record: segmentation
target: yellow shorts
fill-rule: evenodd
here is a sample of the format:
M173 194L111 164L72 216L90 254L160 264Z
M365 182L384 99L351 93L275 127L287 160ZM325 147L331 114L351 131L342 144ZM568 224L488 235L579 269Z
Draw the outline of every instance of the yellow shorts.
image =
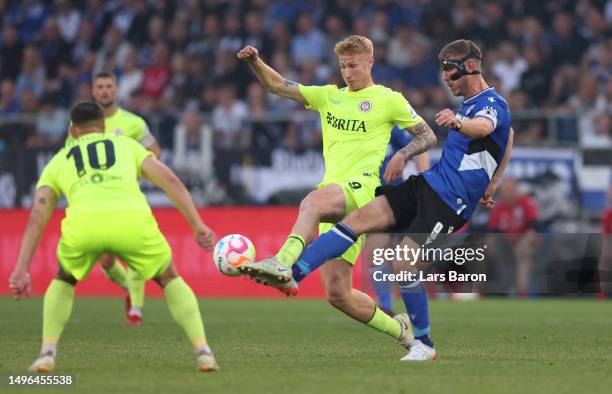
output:
M160 231L154 216L148 212L115 212L111 213L82 214L74 217L63 219L61 227L61 236L57 249L57 260L64 270L78 280L84 279L92 269L101 254L109 253L119 258L123 261L144 280L151 279L166 269L172 258L172 254L169 244Z
M375 189L380 186L380 182L378 178L373 176L361 176L350 181L340 182L333 182L318 185L317 189L333 183L338 184L343 190L345 197L345 210L344 217L351 212L364 206L375 198ZM365 241L365 235L361 235L355 244L340 257L345 260L350 264L354 266ZM322 234L330 230L335 224L330 223L319 223L319 234Z

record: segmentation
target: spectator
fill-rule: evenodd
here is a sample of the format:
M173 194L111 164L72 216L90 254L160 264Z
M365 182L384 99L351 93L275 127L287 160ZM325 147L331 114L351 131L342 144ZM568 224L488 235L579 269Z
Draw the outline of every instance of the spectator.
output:
M159 99L163 94L171 79L171 68L169 62L169 57L167 45L160 41L154 48L153 61L151 65L145 69L143 76L142 87L142 93L144 97L151 99Z
M129 43L124 38L123 34L120 29L115 26L111 26L106 34L101 48L97 52L94 68L95 73L105 70L104 66L110 56L115 58L115 62L118 67L122 67L125 61L125 59L131 50Z
M20 92L19 99L19 105L23 114L30 115L35 115L39 108L39 101L34 91L29 88L25 88Z
M389 41L388 53L387 58L388 63L400 70L404 70L414 64L413 51L415 46L419 45L427 51L429 44L427 39L419 33L415 32L408 25L404 25L399 27L394 35Z
M578 64L588 44L584 38L576 31L574 18L567 13L563 12L558 14L554 17L552 45L551 60L552 64L556 65L560 65L568 63L574 65Z
M42 98L36 119L36 126L37 134L27 142L29 146L37 146L42 147L47 146L58 147L62 145L67 136L67 125L69 122L69 117L67 111L63 109L55 107L53 99L48 96Z
M69 57L70 53L70 48L60 35L58 26L55 18L51 17L47 21L43 30L41 33L41 38L38 43L39 51L41 55L43 64L45 65L46 73L47 78L56 78L60 62Z
M16 93L15 86L14 82L9 79L6 79L1 82L0 87L0 115L10 115L19 113L21 110L18 102L16 97Z
M100 47L108 29L112 21L112 14L105 8L103 0L87 0L87 7L82 20L87 20L91 22L93 34L92 33L91 49L96 50Z
M24 49L24 45L19 36L15 27L9 24L5 24L2 30L2 40L0 43L0 79L10 79L15 81L19 75L23 57Z
M94 38L93 37L93 24L88 20L83 19L80 24L79 29L78 36L74 42L72 46L71 57L74 62L74 64L78 64L92 51Z
M40 0L21 0L23 1L14 2L8 11L6 18L6 22L14 26L18 27L20 37L24 42L28 44L34 41L36 35L44 26L48 17L51 15L51 10L49 6L45 4Z
M544 106L548 102L551 86L551 76L552 70L543 60L542 52L539 47L533 46L525 48L525 59L527 63L527 67L520 80L520 87L529 97L536 106Z
M249 145L250 139L248 131L244 129L245 122L249 116L248 107L244 102L236 98L236 91L233 85L228 84L219 88L217 93L219 102L212 112L212 123L215 134L214 145L222 149L229 150L240 150L245 148Z
M118 91L117 98L122 105L130 101L133 94L141 89L143 78L143 73L138 64L138 57L136 52L133 49L126 57L123 68L120 74L118 86Z
M141 46L146 42L148 33L147 29L149 28L149 22L152 16L152 13L146 1L140 0L134 1L134 15L129 27L125 32L125 35L131 44L137 47Z
M188 35L186 27L183 23L179 21L174 21L170 26L168 34L168 43L170 50L170 52L175 53L179 52L182 53L184 52L188 44Z
M504 260L504 256L513 256L515 268L515 288L509 291L516 292L520 297L528 294L534 254L538 237L536 231L538 210L534 199L522 193L516 180L512 178L505 178L501 186L499 200L496 205L491 211L489 222L489 229L494 232L503 233L503 237L495 237L493 241L495 248L488 248L500 260ZM497 261L498 265L503 263L503 261Z
M153 63L154 49L156 45L164 41L164 39L166 32L166 26L164 20L159 16L155 16L150 19L148 25L148 37L146 42L140 49L139 64L145 67L149 66Z
M213 14L208 14L204 16L202 24L202 30L198 38L192 40L186 49L188 54L196 56L201 56L208 60L214 60L214 54L218 47L221 34L220 22L218 16Z
M232 13L225 16L224 21L224 32L219 42L218 50L223 51L228 51L232 53L238 52L243 46L243 40L241 36L241 23L238 15Z
M568 100L569 107L573 109L578 115L578 130L581 142L592 141L592 138L597 137L595 122L595 118L603 112L607 111L608 103L605 94L599 92L599 83L595 75L587 73L582 75L578 88L578 92Z
M298 63L311 59L320 62L326 54L323 52L326 47L326 42L323 34L314 24L312 17L309 13L305 12L299 15L297 22L297 33L292 42L291 54L293 62Z
M172 166L184 182L189 186L194 186L201 189L214 176L213 163L213 133L211 127L203 123L202 118L198 112L191 110L187 110L183 115L181 121L176 127L174 131L174 147L172 159Z
M188 83L187 72L186 56L181 53L177 53L172 58L171 66L172 70L172 77L168 86L166 89L164 99L167 101L166 110L173 109L184 108L188 98L188 92L189 90L187 84Z
M80 13L69 0L55 0L56 10L56 17L60 35L63 40L68 43L72 43L75 42L78 33L80 29L81 19Z
M46 78L45 69L40 61L40 56L39 51L34 47L30 46L25 48L21 71L17 79L16 86L16 93L18 97L21 97L23 90L30 90L38 97L42 97Z
M257 12L249 11L245 16L244 20L245 32L245 37L244 44L253 46L260 49L262 53L271 53L274 45L266 33L264 32L261 18Z
M337 14L331 14L326 17L324 22L325 36L326 43L324 52L326 57L325 59L328 64L332 67L337 64L337 57L334 52L335 44L343 39L346 35L343 21ZM378 48L379 44L375 47Z
M606 148L612 148L612 119L610 114L606 111L603 111L597 115L594 120L594 132L581 135L581 143L583 146L597 148L601 149Z
M501 80L501 85L500 89L504 95L506 95L519 86L523 73L528 69L528 64L526 60L519 55L518 48L512 43L508 41L505 41L500 44L500 59L492 65L492 72Z

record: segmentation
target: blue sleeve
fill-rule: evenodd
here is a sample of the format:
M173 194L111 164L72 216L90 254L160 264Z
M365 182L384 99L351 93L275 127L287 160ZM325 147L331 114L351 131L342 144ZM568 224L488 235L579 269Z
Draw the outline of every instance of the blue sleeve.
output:
M402 148L408 144L412 140L412 136L408 133L401 129L396 125L392 130L391 134L390 143L392 147L394 152Z

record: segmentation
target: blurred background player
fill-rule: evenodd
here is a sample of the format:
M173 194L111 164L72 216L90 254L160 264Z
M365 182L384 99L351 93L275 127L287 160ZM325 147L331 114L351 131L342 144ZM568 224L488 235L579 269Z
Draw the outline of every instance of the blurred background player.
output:
M412 139L411 135L395 126L392 131L388 146L387 153L380 170L379 177L382 185L390 184L395 185L401 184L408 176L421 173L430 168L430 157L427 151L415 157L414 162L417 167L407 165L403 173L402 177L388 182L385 181L384 176L387 164L394 154L404 147L408 145ZM372 265L370 268L370 281L372 288L376 295L378 304L383 311L390 315L394 315L392 301L392 283L384 280L378 281L374 280L375 271L380 271L384 274L392 273L388 264L382 265ZM393 236L385 233L368 235L368 242L376 247L386 247L391 244Z
M75 288L78 281L85 279L102 252L119 256L143 279L154 279L163 289L172 316L183 329L192 343L197 359L198 369L202 371L218 370L218 366L207 343L197 301L191 289L177 273L172 261L172 253L137 182L140 175L163 189L190 225L199 246L210 251L214 245L215 235L202 221L187 190L174 173L139 144L124 136L105 133L104 114L101 106L92 102L80 102L70 113L71 121L70 133L73 138L56 154L43 171L38 183L34 202L21 244L18 260L9 280L10 288L17 299L29 296L31 287L29 271L33 255L60 196L65 195L68 201L66 216L62 222L61 237L57 248L58 272L45 293L43 311L43 337L40 357L30 366L30 371L49 372L54 370L58 341L71 314Z
M507 103L484 79L481 74L482 52L476 44L469 40L457 40L446 45L438 54L442 78L454 95L465 97L457 114L447 107L436 114L436 124L448 128L448 135L444 145L440 161L429 170L418 176L411 177L399 186L387 185L377 189L378 197L362 208L349 214L330 231L320 236L306 249L292 269L293 280L299 281L328 260L341 254L355 243L358 237L365 233L393 228L408 234L403 241L408 247L417 249L434 241L439 234L451 233L461 228L469 219L479 202L491 208L496 204L492 199L509 159L512 146L513 132L510 126L511 120ZM401 284L401 292L413 326L415 339L411 344L409 352L401 361L422 361L435 359L437 355L430 337L430 328L427 292L424 283L418 280ZM397 152L396 157L404 157L403 161L415 155L411 144Z
M389 181L401 177L406 160L423 152L435 144L436 138L429 126L414 110L401 94L383 86L374 84L371 73L373 61L373 43L366 37L354 35L336 43L335 50L346 87L339 89L336 85L316 86L304 86L285 79L261 60L256 49L248 46L238 52L238 57L246 60L266 89L278 95L292 99L321 114L325 175L317 190L312 192L302 201L297 219L290 235L277 255L259 262L242 264L238 269L263 284L276 283L278 289L292 296L297 290L297 284L291 280L291 267L313 237L317 224L322 235L347 214L363 206L374 198L374 191L380 183L378 177L380 166L386 152L392 128L396 124L416 137L405 148L412 150L410 155L396 155L389 161L385 178ZM364 238L360 238L348 251L331 259L322 270L322 278L328 302L351 317L395 338L405 347L411 339L410 322L404 313L393 319L378 308L370 296L352 287L352 270L362 248Z
M507 176L502 182L498 199L496 205L492 208L489 220L489 231L499 233L504 233L504 237L492 237L489 244L494 246L489 252L498 259L497 267L506 271L510 268L514 268L512 277L507 277L506 283L513 283L517 287L507 291L522 297L527 297L529 289L529 281L538 239L537 229L538 225L538 207L534 198L521 192L516 179Z
M144 119L137 115L119 107L117 101L118 84L116 76L110 72L102 71L93 78L92 94L95 100L104 109L105 123L105 133L112 133L116 135L124 135L138 142L145 148L153 153L156 158L160 159L160 147L151 133ZM125 313L126 311L128 325L142 325L142 308L144 303L145 283L136 273L128 268L127 270L110 254L104 254L100 256L99 262L106 276L127 291Z

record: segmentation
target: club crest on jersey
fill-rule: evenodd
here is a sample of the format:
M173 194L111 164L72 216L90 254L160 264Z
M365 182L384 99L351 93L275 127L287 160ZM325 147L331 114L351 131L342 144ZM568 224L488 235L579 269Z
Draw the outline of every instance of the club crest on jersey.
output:
M122 130L120 129L115 129L113 132L114 135L116 136L120 136L124 134Z
M368 100L363 100L365 101L360 102L359 107L360 111L363 112L368 112L370 111L372 107L372 103Z

